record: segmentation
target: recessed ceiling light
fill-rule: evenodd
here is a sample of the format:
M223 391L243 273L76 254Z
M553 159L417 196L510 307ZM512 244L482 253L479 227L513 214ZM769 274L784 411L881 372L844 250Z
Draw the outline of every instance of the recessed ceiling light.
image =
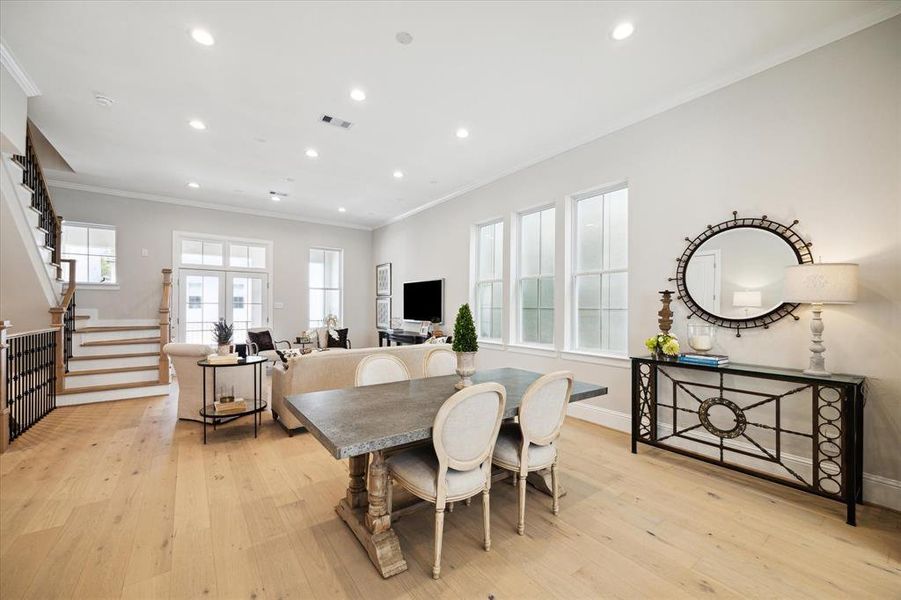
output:
M206 126L204 122L198 119L191 119L188 124L196 130L205 130Z
M458 128L456 131L456 137L461 138L461 139L466 138L469 136L469 132L467 129L463 128Z
M410 33L405 31L402 31L397 33L395 37L397 42L403 45L408 45L412 43L414 37Z
M210 32L204 29L200 28L193 28L190 33L191 37L198 43L205 46L212 46L215 42L214 38Z
M394 178L399 179L403 178L404 177L404 173L403 172L399 170L395 170L393 173Z
M344 213L346 212L346 208L344 207L339 207L338 210L339 212Z
M305 152L305 155L309 158L315 158L319 157L319 155L318 151L312 148L308 148Z
M270 194L270 197L272 201L276 202L280 202L282 198L279 195L275 194Z
M366 99L366 95L364 91L358 88L354 88L350 93L350 97L354 100L360 102L364 101Z
M200 188L200 184L196 182L192 181L187 183L187 187L194 189L196 189Z
M615 26L611 34L612 38L617 41L621 41L630 37L634 32L634 25L630 22L622 22Z

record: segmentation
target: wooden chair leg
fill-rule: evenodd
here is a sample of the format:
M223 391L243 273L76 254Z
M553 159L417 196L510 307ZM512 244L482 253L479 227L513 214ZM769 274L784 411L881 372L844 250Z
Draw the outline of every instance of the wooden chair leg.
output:
M434 556L434 562L432 572L433 579L439 579L440 575L441 554L442 550L444 515L444 507L438 507L436 504L435 525Z
M559 484L558 467L556 459L551 468L552 484L552 499L553 497L552 511L554 515L559 515Z
M517 529L517 533L520 535L524 535L524 522L527 478L523 476L519 476L519 501L518 505L519 513Z
M513 486L516 487L518 484L518 473L514 471L513 473L512 471L512 476L511 481Z
M490 551L491 542L490 531L490 492L487 488L482 492L483 504L484 539L484 547L485 551Z
M466 506L470 506L472 502L472 497L465 499L465 504Z
M454 512L454 508L455 504L454 502L450 502L449 504L448 502L447 512L452 513Z

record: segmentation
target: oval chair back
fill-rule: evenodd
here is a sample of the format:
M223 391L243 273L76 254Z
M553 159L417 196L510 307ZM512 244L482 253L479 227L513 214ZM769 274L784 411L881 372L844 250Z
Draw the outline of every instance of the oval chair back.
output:
M545 446L556 440L563 424L573 387L574 375L568 371L559 371L544 375L531 384L524 394L519 410L519 422L523 440L523 447L528 448L529 444Z
M439 410L433 423L433 443L439 465L438 474L438 505L442 507L446 497L446 476L448 468L466 472L481 467L486 478L486 482L490 482L491 455L497 438L505 407L506 391L502 385L492 382L474 385L457 392L445 401Z
M424 358L423 371L425 377L433 377L451 375L455 374L457 364L456 353L449 349L445 348L437 348L428 352Z
M357 366L355 373L355 386L366 386L407 380L411 378L409 371L404 363L394 355L384 354L372 354L363 358Z

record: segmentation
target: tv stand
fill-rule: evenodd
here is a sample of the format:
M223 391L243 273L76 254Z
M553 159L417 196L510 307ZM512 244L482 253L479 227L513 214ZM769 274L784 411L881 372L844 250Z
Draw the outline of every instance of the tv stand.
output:
M432 336L430 334L424 335L411 331L403 331L385 330L379 329L377 331L379 339L379 347L383 347L383 339L389 347L393 341L395 345L414 344L422 344Z

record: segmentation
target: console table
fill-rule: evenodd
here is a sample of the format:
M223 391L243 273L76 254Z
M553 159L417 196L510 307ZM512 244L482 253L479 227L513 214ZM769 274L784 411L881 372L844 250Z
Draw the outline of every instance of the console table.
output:
M382 330L377 330L379 339L379 347L382 347L383 339L389 347L393 341L396 345L411 344L422 344L431 337L432 334L422 335L417 332L409 331L404 331Z
M862 502L864 377L854 375L810 376L799 370L740 364L731 364L721 367L687 364L664 358L632 357L632 453L640 442L846 503L848 525L856 525L856 502ZM793 421L787 425L786 418L790 413Z

